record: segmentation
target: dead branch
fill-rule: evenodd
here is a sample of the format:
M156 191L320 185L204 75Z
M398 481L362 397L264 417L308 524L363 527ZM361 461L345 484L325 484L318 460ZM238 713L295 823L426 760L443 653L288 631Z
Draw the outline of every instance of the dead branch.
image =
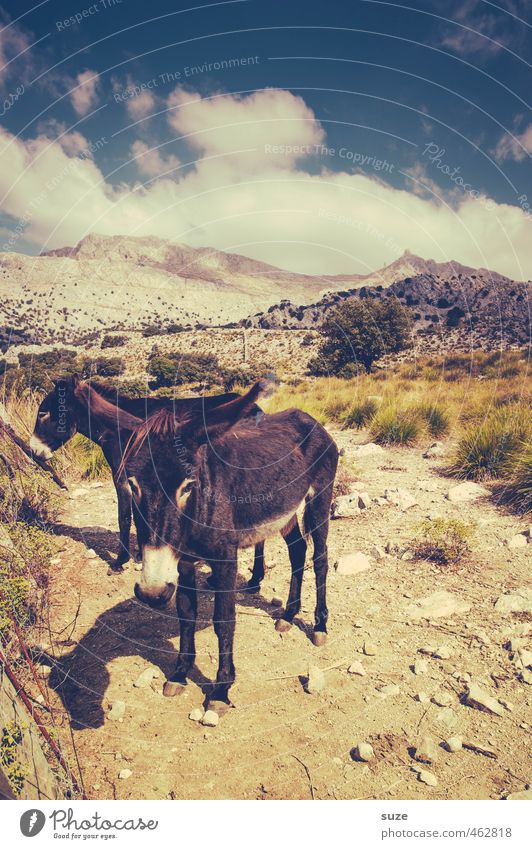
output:
M64 482L56 473L50 464L46 461L34 455L30 448L16 433L8 423L4 421L0 411L0 435L3 435L9 439L25 454L29 461L37 465L50 476L56 485L62 489L68 490L68 486Z

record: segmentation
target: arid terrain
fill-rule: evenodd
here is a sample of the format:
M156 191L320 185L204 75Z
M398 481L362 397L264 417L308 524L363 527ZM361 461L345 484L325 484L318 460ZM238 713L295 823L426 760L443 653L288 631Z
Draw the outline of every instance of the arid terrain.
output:
M316 650L308 638L314 604L313 571L306 570L301 614L291 631L281 636L273 627L287 594L289 575L286 550L279 539L266 542L268 569L260 596L238 594L236 648L237 682L231 693L235 705L213 729L188 718L191 711L203 705L205 684L214 678L218 650L211 620L213 594L206 587L200 596L197 664L186 694L173 700L162 697L162 684L173 666L179 635L174 608L151 612L133 598L134 563L121 575L107 575L108 563L117 546L114 489L109 482L79 485L63 498L51 582L50 619L56 638L49 650L56 660L48 681L53 705L65 715L61 743L70 754L74 741L89 798L136 798L499 799L524 790L530 782L531 687L532 599L530 592L530 529L525 521L506 513L488 491L465 501L463 494L446 495L457 482L443 476L448 441L430 458L423 458L423 448L358 448L368 437L364 432L332 431L356 479L351 486L370 495L371 504L353 517L331 521L329 591L330 628L327 646ZM425 517L468 518L476 523L470 555L457 566L441 566L413 556L413 542ZM368 556L358 574L343 574L332 565L354 551ZM467 704L468 686L478 684L493 700L491 713ZM309 667L318 667L325 675L314 693L305 692ZM368 762L357 760L353 748L363 741L372 745L373 755ZM430 763L415 760L416 747L431 746ZM444 741L460 736L465 747L451 754ZM241 556L240 581L246 580L251 554ZM68 725L69 714L73 722L72 742ZM144 686L134 686L144 672Z

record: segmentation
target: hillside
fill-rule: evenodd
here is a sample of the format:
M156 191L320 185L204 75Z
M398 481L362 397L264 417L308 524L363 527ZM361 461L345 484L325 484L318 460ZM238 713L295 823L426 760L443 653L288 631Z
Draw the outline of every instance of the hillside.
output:
M519 299L525 288L496 273L472 269L454 262L439 263L418 257L407 251L390 265L367 275L314 276L296 274L243 256L209 248L195 248L153 237L103 236L91 233L75 246L48 251L36 257L13 253L0 254L0 324L5 326L4 338L13 327L20 336L42 343L85 341L108 329L138 331L150 325L195 327L199 325L221 326L238 323L252 315L247 325L263 327L315 327L323 312L338 298L396 286L402 288L417 287L410 295L420 301L421 327L430 326L432 314L441 317L441 309L434 306L441 294L454 303L466 290L467 302L476 304L478 290L488 287L494 294L487 298L486 305L493 305L499 297L504 311L511 315L511 325L519 328L519 339L523 341L522 303ZM430 289L417 295L418 287Z

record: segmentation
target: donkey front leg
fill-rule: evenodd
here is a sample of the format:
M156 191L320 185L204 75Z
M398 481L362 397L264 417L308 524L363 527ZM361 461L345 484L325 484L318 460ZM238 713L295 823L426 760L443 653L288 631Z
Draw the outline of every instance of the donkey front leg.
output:
M130 487L126 478L114 481L117 494L118 504L118 516L120 543L119 544L119 550L116 561L111 566L111 570L117 572L122 572L124 564L130 560L130 535L132 512L132 499Z
M176 604L180 630L180 647L175 670L171 677L166 681L163 690L164 696L170 697L182 693L187 683L187 676L195 661L196 652L195 647L195 632L197 612L197 600L195 574L195 566L193 562L181 559L178 565L179 578L176 596Z
M233 648L235 625L235 593L237 570L237 551L222 562L216 562L213 566L216 584L213 622L219 645L219 665L215 684L211 692L209 702L209 708L219 712L224 710L226 706L231 704L228 695L229 690L235 679L235 672L233 660Z

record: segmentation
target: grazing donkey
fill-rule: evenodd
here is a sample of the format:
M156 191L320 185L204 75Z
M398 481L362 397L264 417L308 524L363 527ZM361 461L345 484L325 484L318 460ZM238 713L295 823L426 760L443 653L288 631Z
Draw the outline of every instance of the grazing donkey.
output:
M245 419L264 388L259 382L246 395L212 409L201 420L193 410L186 420L177 418L167 409L158 411L134 431L123 458L136 507L137 534L142 554L142 573L134 591L139 600L158 608L171 600L179 573L176 604L180 625L180 647L175 671L165 685L164 694L171 697L182 691L195 658L195 624L197 609L194 563L205 561L212 567L216 585L213 621L219 644L219 667L209 704L216 709L229 702L228 692L234 681L233 648L235 621L235 590L238 548L251 546L280 531L289 547L292 575L286 609L276 625L277 631L287 631L300 608L301 587L307 546L297 524L296 511L305 503L304 528L313 538L317 597L313 643L321 646L326 639L328 613L326 604L327 542L331 497L338 459L338 449L326 430L312 417L296 409Z
M123 411L137 417L129 422L134 426L140 420L161 409L168 409L178 420L181 415L194 413L200 416L214 407L240 397L237 393L228 393L215 396L199 396L181 399L155 398L131 399L117 393L116 388L98 385L97 392L75 375L55 381L54 388L43 400L39 407L33 434L30 439L30 447L37 456L47 459L78 432L100 446L111 469L118 499L118 520L120 535L120 546L118 556L111 569L116 572L123 572L123 565L130 560L130 534L132 511L131 490L124 472L119 470L125 443L120 434L118 413L106 410L106 415L102 417L102 400L110 401ZM249 591L258 592L264 573L264 544L256 545L253 573L248 585ZM260 412L257 406L250 414Z

